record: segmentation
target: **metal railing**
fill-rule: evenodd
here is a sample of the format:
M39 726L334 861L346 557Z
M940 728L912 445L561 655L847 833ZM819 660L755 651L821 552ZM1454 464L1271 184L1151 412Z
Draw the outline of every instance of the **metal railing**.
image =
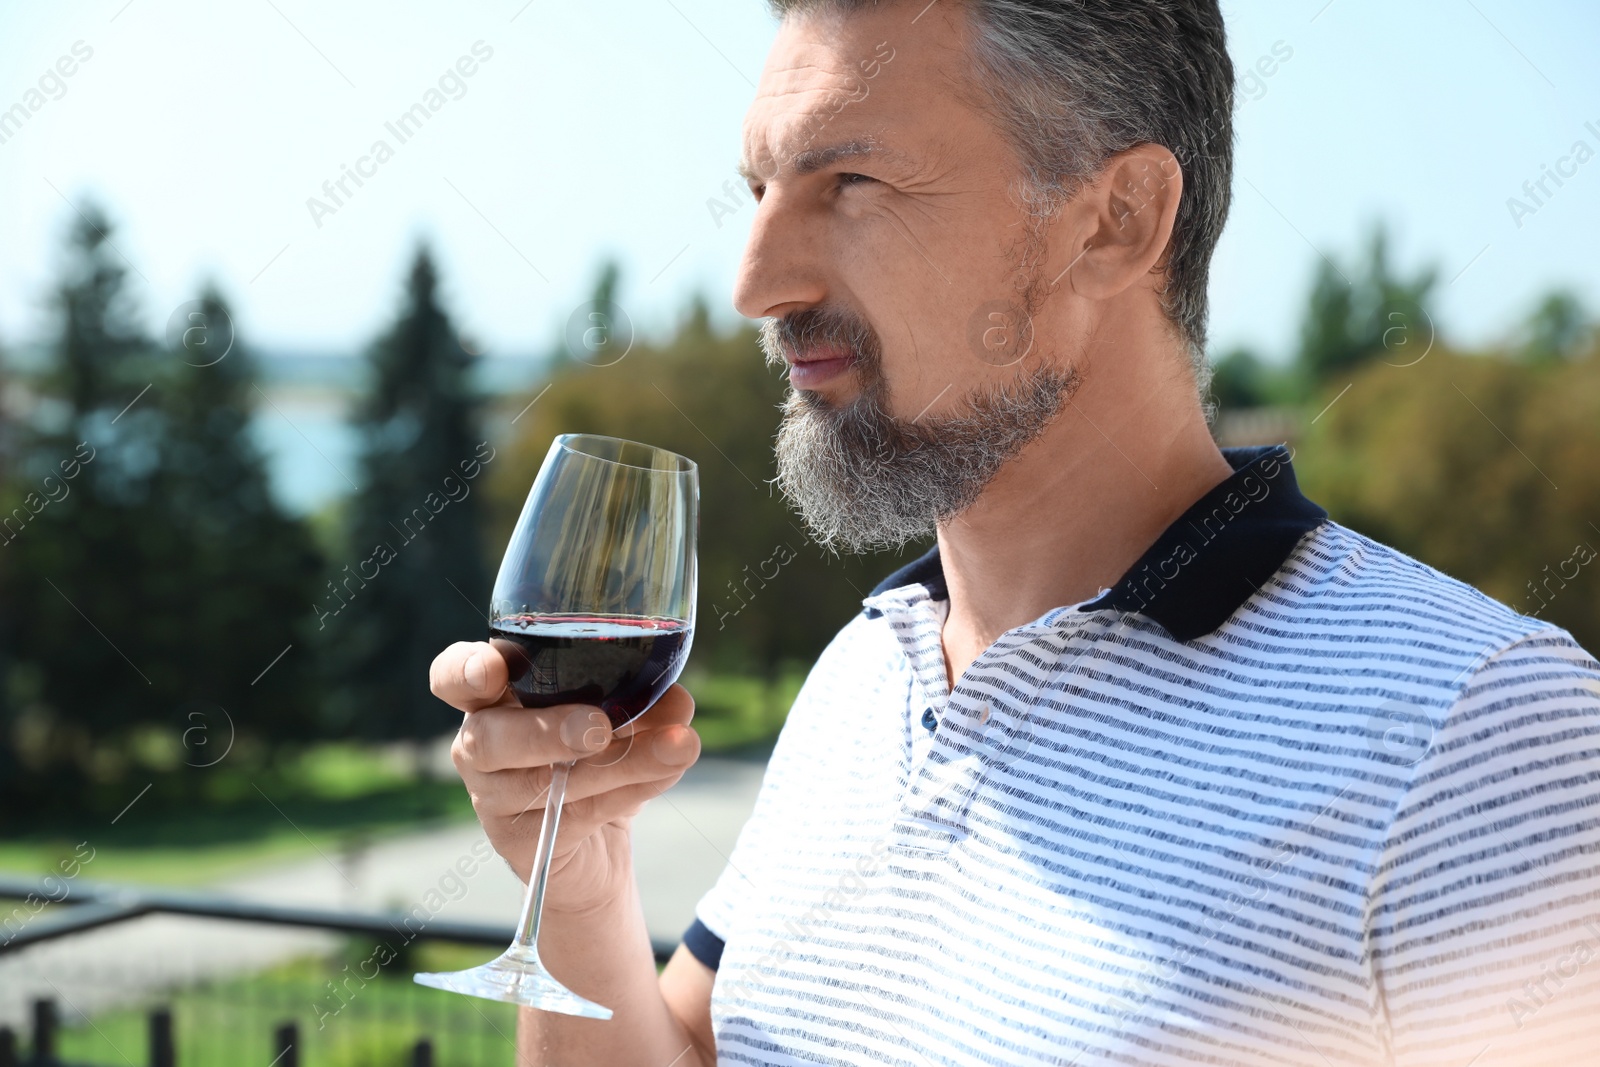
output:
M34 1002L31 1040L25 1059L11 1028L0 1027L0 1067L88 1067L63 1061L57 1054L59 1018L55 1000L42 999ZM169 1009L157 1008L148 1013L148 1067L177 1067L178 1059L173 1016ZM298 1024L287 1021L273 1029L270 1045L263 1044L262 1053L270 1054L271 1067L301 1067L301 1039ZM409 1048L403 1067L435 1067L434 1047L431 1038L420 1038ZM255 1056L245 1062L255 1062Z
M461 1010L471 998L453 998L409 984L408 974L372 979L386 984L381 995L348 994L348 964L341 973L331 962L276 984L246 976L211 978L177 988L149 988L136 976L114 974L112 968L87 967L80 978L118 992L134 991L141 1006L105 1009L86 1016L47 978L51 990L35 989L26 1050L14 1030L0 1026L0 1067L89 1067L77 1059L62 1059L63 1036L99 1038L116 1052L93 1057L109 1064L139 1062L132 1043L143 1044L150 1067L175 1067L181 1048L184 1063L270 1064L274 1067L314 1067L325 1062L389 1063L397 1067L433 1067L433 1063L512 1064L515 1013L497 1004ZM176 915L342 933L358 940L396 940L409 946L425 941L500 948L514 935L509 926L433 919L421 924L410 913L343 911L273 905L223 896L73 881L65 895L42 880L0 876L0 900L53 900L53 904L17 927L0 924L0 956L148 915ZM81 1031L63 1033L59 1000L84 1019ZM656 940L652 946L658 963L664 963L677 945ZM367 1051L337 1054L339 1042ZM332 978L323 994L320 978ZM334 985L343 974L345 988Z

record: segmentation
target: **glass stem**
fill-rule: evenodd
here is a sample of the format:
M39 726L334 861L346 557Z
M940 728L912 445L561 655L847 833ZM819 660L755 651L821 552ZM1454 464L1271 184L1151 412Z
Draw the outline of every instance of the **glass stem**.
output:
M572 761L553 763L551 780L522 914L513 948L522 950L534 959L538 959L537 944L543 903L557 830Z

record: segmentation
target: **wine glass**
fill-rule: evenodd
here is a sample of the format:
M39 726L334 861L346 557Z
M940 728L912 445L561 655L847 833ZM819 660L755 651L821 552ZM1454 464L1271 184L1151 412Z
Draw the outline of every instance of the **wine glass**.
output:
M507 661L511 689L525 708L579 703L599 706L616 730L642 715L678 677L691 647L695 612L698 485L696 464L681 455L640 443L591 434L566 434L555 437L526 501L500 567L492 595L489 640ZM415 974L419 984L571 1015L609 1020L613 1012L566 989L540 962L537 945L542 905L571 761L554 764L525 901L514 942L499 958L466 971Z

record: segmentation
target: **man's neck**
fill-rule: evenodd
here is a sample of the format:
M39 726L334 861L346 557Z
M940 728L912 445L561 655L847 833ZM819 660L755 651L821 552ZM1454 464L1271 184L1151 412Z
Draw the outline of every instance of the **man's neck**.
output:
M947 670L952 688L971 661L1007 630L1034 620L1055 607L1081 602L1116 583L1170 524L1194 502L1233 472L1213 441L1191 385L1175 382L1151 388L1150 368L1131 361L1099 359L1071 403L1042 436L1007 464L970 508L938 528L938 544L951 606L943 630Z

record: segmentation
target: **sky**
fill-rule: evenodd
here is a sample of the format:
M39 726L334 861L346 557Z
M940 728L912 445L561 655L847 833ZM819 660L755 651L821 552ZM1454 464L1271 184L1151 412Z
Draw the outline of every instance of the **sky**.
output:
M242 336L261 349L357 351L394 315L408 254L425 238L440 258L447 302L467 336L489 355L542 353L588 296L602 261L616 256L623 268L619 303L643 332L660 335L699 291L723 323L736 321L729 294L753 212L747 199L721 218L707 206L735 176L740 124L777 27L760 0L488 0L450 4L257 0L102 0L50 5L0 0L0 110L44 100L0 145L0 346L39 340L49 328L46 302L69 223L90 199L107 208L152 334L209 279L222 286ZM1566 285L1600 309L1600 159L1573 160L1576 141L1600 154L1600 6L1589 0L1303 0L1224 0L1231 49L1240 82L1233 211L1212 265L1213 348L1247 344L1276 359L1288 355L1318 256L1349 263L1379 219L1390 224L1394 262L1404 272L1437 266L1441 330L1450 342L1478 345L1505 336L1547 289ZM330 212L307 207L381 138L394 149ZM385 128L442 81L445 104L402 143ZM1570 174L1534 206L1522 186L1560 165ZM1509 197L1534 207L1514 218Z

